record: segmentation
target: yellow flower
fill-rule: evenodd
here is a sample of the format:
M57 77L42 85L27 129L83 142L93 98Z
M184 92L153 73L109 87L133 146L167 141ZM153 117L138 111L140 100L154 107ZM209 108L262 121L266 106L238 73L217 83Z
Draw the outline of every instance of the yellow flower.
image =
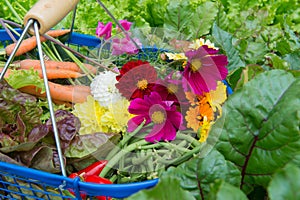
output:
M101 123L105 124L110 130L110 131L119 133L120 132L125 132L127 127L127 123L128 121L132 116L128 111L129 102L127 99L123 98L120 100L119 100L113 104L111 104L108 106L108 110L101 118Z
M200 137L199 142L205 142L207 140L209 133L210 130L213 123L213 122L208 121L206 116L204 116L203 123L199 131L199 133Z
M225 101L227 99L227 95L226 91L227 87L226 86L223 82L219 81L218 81L216 90L213 90L208 93L205 94L207 99L213 110L215 113L218 109L220 113L221 115L221 106Z
M189 48L196 49L197 49L202 46L205 45L206 45L210 48L212 48L218 50L218 48L214 46L213 42L212 44L210 40L205 40L202 38L199 39L196 39L193 43L189 45Z
M187 60L187 58L184 53L165 53L168 57L170 60Z
M103 127L98 122L99 117L100 117L105 113L106 109L100 106L98 102L91 96L88 96L86 102L82 103L76 103L72 112L72 113L80 119L81 123L81 127L78 133L82 135L86 134L90 134L98 132L103 132Z

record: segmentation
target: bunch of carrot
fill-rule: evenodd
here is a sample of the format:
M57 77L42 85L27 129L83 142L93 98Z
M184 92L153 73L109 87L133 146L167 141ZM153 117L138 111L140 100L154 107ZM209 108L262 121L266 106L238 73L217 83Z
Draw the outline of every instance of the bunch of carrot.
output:
M32 36L28 38L23 40L18 49L16 52L15 56L19 56L24 54L36 48L37 45L36 38L35 36ZM61 30L49 30L46 34L50 36L55 38L66 34L70 32L71 31L67 29L63 29ZM5 51L6 55L10 56L12 52L16 45L16 43L9 44L11 45L6 46ZM40 38L41 42L44 42L48 40L45 37L41 36Z
M76 103L81 103L85 101L87 96L90 95L90 87L83 85L64 85L52 82L51 80L56 79L63 79L78 78L87 75L87 73L96 74L97 72L97 68L89 64L84 63L80 66L73 62L68 62L48 60L45 63L47 77L50 81L48 81L51 96L53 101L57 103L69 104ZM39 76L43 79L43 75L40 60L30 59L25 59L23 60L17 61L12 64L14 68L18 70L26 70L33 69L38 72ZM20 46L17 51L15 56L19 56L24 54L36 48L36 38L37 37L33 36L24 40L23 40ZM20 91L34 95L38 97L46 97L46 93L42 92L40 88L36 88L35 86L27 86L19 89ZM70 30L49 30L46 34L52 37L57 37L66 34L70 32ZM16 43L8 45L5 49L6 55L10 55L15 47ZM7 77L13 72L9 68L6 72L5 77ZM46 38L41 35L41 42L45 42ZM4 69L0 68L0 72Z

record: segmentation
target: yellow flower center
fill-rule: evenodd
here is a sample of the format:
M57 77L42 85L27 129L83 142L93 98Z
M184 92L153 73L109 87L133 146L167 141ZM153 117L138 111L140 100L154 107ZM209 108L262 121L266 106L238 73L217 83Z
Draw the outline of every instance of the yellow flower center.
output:
M163 112L159 111L155 111L151 116L152 121L156 124L160 124L164 122L165 120L165 116Z
M178 86L174 84L169 84L167 87L168 93L173 94L175 94L178 90Z
M147 87L148 83L149 82L145 79L138 81L137 86L140 90L145 90Z
M192 61L191 64L191 68L193 72L195 72L199 70L202 66L202 64L200 60L198 59L196 59Z

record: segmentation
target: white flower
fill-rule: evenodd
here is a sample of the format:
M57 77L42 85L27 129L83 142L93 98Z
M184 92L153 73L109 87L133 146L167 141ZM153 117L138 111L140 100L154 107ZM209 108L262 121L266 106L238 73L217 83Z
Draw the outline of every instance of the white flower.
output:
M122 98L121 95L115 85L117 83L116 76L119 75L110 71L105 71L103 72L102 72L94 78L90 86L91 88L91 93L95 99L99 102L101 106L107 107L110 104L120 100Z

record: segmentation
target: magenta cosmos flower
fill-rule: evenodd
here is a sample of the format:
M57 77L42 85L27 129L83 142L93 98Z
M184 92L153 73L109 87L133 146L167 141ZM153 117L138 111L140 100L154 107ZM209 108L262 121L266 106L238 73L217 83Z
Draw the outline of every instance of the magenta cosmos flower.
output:
M112 27L112 22L108 22L105 26L103 23L99 22L98 21L98 25L96 29L96 35L99 37L103 37L103 35L105 40L106 40L110 38L111 37Z
M203 92L208 92L217 88L217 81L225 79L228 73L226 66L228 64L227 57L221 54L217 54L218 50L209 47L204 45L196 50L191 50L186 52L185 55L187 56L188 60L183 72L183 82L186 89L188 85L196 95L202 95Z
M170 101L162 101L161 97L157 92L152 92L149 96L145 96L144 99L139 98L132 100L128 109L130 113L136 115L135 117L131 118L128 122L128 131L130 132L134 131L145 119L145 125L153 121L153 127L150 133L146 135L145 140L149 142L157 142L162 140L166 141L170 141L175 139L176 133L180 128L183 121L183 117L180 112L176 111L176 106Z
M174 103L179 104L181 103L179 102L185 101L185 94L182 85L182 75L178 72L172 72L166 76L163 80L159 79L156 83L153 88L153 90L160 94L163 100L170 101L174 101Z

